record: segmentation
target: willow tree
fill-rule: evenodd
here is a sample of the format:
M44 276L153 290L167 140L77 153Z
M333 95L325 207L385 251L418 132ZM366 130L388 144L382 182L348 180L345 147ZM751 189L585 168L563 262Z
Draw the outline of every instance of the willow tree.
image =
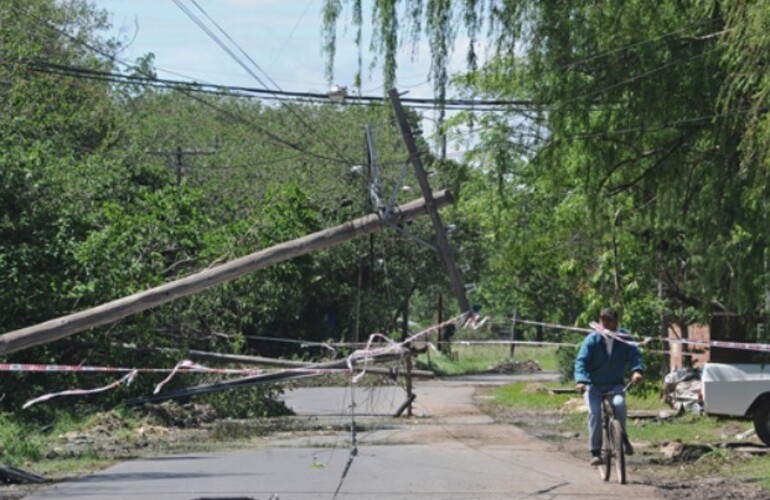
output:
M459 91L485 97L503 97L531 103L525 108L513 106L495 113L469 113L480 135L474 151L483 170L495 173L499 203L531 203L533 198L521 195L524 184L545 200L537 209L588 214L586 219L562 216L563 229L529 225L530 234L570 234L572 243L561 252L556 269L578 268L585 277L573 290L590 309L605 301L683 313L738 312L751 322L760 310L768 276L764 183L767 162L766 143L766 77L767 2L678 1L568 2L518 1L381 1L373 2L372 45L382 60L386 83L396 81L396 52L404 41L414 43L425 36L432 53L430 74L441 100L449 83L446 67L448 53L462 34L469 39L469 71L456 81ZM361 31L361 1L328 1L325 19L327 54L333 56L335 26L347 5L354 10L353 23ZM495 245L495 261L524 268L539 260L526 257L528 245ZM508 220L498 226L498 239L510 242L522 237L504 228L519 226ZM476 57L482 33L489 56L481 65ZM541 247L528 247L532 257L543 251L549 239L544 237Z
M768 103L770 99L770 78L766 69L770 63L770 0L726 2L726 27L722 41L725 47L725 63L729 71L728 77L722 90L721 110L729 120L729 124L741 138L740 174L746 184L741 209L754 214L760 214L746 230L750 235L750 244L756 248L756 253L762 252L761 273L759 263L755 263L751 291L758 295L758 289L764 290L764 308L765 332L770 331L770 240L770 221L767 216L769 208L770 188L767 181L770 174L770 119Z

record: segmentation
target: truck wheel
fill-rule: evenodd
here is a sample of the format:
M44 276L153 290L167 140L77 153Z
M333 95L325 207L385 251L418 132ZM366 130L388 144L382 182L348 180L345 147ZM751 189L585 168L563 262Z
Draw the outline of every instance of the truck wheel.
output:
M753 414L753 420L755 429L758 436L765 445L770 446L770 400L766 400L759 405Z

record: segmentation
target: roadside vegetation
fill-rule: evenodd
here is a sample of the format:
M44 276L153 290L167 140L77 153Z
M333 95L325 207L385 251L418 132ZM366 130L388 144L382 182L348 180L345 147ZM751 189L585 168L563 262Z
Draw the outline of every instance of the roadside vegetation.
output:
M510 346L505 344L491 345L480 343L472 343L464 344L460 341L452 343L449 352L436 351L431 347L429 351L418 356L416 367L434 371L437 375L450 376L485 373L521 373L527 371L556 371L558 364L556 354L556 348L547 346L541 347L517 346L512 357L510 353Z

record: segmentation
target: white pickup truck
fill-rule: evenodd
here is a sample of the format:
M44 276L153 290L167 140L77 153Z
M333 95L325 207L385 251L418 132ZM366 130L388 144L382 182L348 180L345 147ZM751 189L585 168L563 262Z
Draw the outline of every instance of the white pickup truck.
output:
M770 365L754 364L734 364L706 363L702 371L702 393L704 409L707 414L752 418L757 435L766 445L770 447Z

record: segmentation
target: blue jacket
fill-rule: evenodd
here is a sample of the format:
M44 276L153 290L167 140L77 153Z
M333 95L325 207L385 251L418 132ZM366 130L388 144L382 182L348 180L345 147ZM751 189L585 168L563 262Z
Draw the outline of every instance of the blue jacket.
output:
M604 338L598 332L593 332L586 337L581 346L575 361L574 372L575 382L593 385L614 385L623 383L627 366L630 365L631 371L643 372L644 367L640 352L637 346L628 344L616 338L613 344L612 356L608 356ZM633 340L626 330L620 329L617 333L629 342Z

